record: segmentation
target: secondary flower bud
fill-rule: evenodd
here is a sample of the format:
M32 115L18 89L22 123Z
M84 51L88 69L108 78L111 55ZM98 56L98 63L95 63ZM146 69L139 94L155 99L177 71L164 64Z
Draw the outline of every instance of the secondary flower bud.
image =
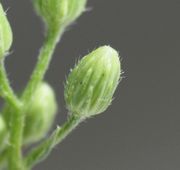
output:
M95 50L83 58L71 72L68 77L66 82L65 89L65 99L68 109L71 113L76 114L83 118L89 117L97 114L101 113L106 110L111 103L113 95L119 82L121 70L120 62L118 53L114 49L109 46L104 46Z
M2 58L10 48L12 43L12 31L10 25L6 16L6 13L5 13L1 4L0 2L0 59L2 59Z
M54 92L50 86L46 83L41 83L35 92L33 98L32 102L30 103L28 111L26 115L24 133L24 143L27 144L39 141L40 140L47 134L51 127L53 123L57 109L57 105Z
M53 27L67 26L68 25L78 18L85 9L86 1L88 0L34 0L34 4L37 12L40 16L42 16L45 21L48 25L48 26Z

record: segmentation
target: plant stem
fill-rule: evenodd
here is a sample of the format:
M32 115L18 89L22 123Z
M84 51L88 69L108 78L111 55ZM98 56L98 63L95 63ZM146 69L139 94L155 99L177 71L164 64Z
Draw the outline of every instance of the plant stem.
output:
M27 87L26 87L22 96L22 100L26 103L30 101L33 95L33 93L37 87L39 83L43 80L45 74L49 66L54 50L56 46L56 45L61 37L62 34L64 30L63 28L59 30L55 29L54 30L50 29L47 31L47 35L43 46L40 52L38 59L38 61L33 72L29 82L28 81Z
M13 110L12 114L11 112L10 127L10 140L9 153L9 157L8 162L9 170L24 170L24 166L23 165L21 149L22 145L22 138L24 122L24 115L20 107L19 109Z
M6 71L4 65L4 63L1 59L0 64L0 95L4 98L7 103L15 108L18 108L19 106L19 102L18 98L17 98L9 84L10 84L7 77Z
M54 147L62 141L66 136L72 132L72 130L76 128L78 124L80 124L81 121L82 123L82 119L72 114L69 118L67 122L65 123L64 124L61 128L57 128L51 136L50 138L49 138L37 147L32 150L27 156L25 160L26 166L28 167L32 167L38 163L42 161L47 157Z
M22 115L20 110L22 105L21 103L14 93L9 84L9 81L8 81L6 72L4 67L4 63L5 62L1 61L0 66L0 75L1 93L2 97L6 100L11 109L9 109L14 111L9 114L10 116L10 120L9 124L10 130L10 138L9 140L10 144L8 148L8 152L9 158L8 163L9 161L9 169L12 170L21 170L22 165L21 148L22 134L23 126Z
M11 114L11 119L10 121L12 126L10 128L10 139L9 154L9 158L8 162L9 170L25 170L25 166L23 164L23 160L21 150L22 145L23 129L25 116L24 114L26 110L27 106L33 95L34 90L37 88L38 84L42 81L47 70L54 51L56 45L62 32L53 30L49 30L44 44L39 56L37 64L33 72L30 80L22 96L22 103L25 105L22 107L18 107L13 109L14 114Z

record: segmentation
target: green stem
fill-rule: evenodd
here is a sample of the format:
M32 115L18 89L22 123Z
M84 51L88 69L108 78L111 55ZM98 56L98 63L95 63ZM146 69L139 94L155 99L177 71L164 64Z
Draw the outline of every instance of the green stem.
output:
M11 170L21 170L22 164L21 144L22 139L23 121L21 112L21 108L22 104L21 103L16 96L10 86L8 81L6 72L4 67L4 63L5 62L1 61L0 66L0 75L1 93L2 97L6 100L9 105L11 109L9 110L12 111L12 110L14 111L9 114L10 118L9 126L10 128L10 137L9 142L10 144L8 148L8 154L9 158L8 162L9 168Z
M22 155L21 151L22 143L23 132L24 120L24 113L28 104L31 99L33 95L34 90L37 88L38 84L42 81L47 70L54 51L56 45L62 32L57 31L53 30L49 30L44 44L39 56L37 64L33 72L30 80L22 96L22 101L25 105L22 108L18 107L12 111L14 111L14 112L11 116L11 125L13 125L10 129L10 139L9 154L9 158L8 165L10 170L24 170L25 168L22 161ZM7 97L12 95L7 94ZM11 102L15 100L11 100L8 98Z
M56 45L62 32L57 31L53 30L49 30L44 44L42 49L41 49L37 64L33 72L30 80L22 96L22 101L25 105L22 108L18 107L12 111L14 111L14 112L11 117L11 125L13 125L10 129L10 139L9 154L9 158L8 162L9 170L23 170L26 168L23 164L22 153L21 154L22 140L23 135L24 117L24 113L28 104L31 99L33 95L34 90L37 88L38 84L42 81L47 70L54 51Z
M23 93L22 97L22 101L25 105L23 106L14 93L9 84L6 74L3 61L0 61L0 94L6 101L9 105L10 109L9 109L11 113L8 115L10 116L9 120L10 138L9 140L10 144L8 148L8 166L9 170L24 170L25 168L23 164L22 153L21 154L22 140L23 135L24 117L24 113L28 104L31 99L33 95L34 90L37 88L38 84L42 81L47 70L52 57L52 55L57 44L62 34L64 29L63 28L59 30L48 30L48 32L42 49L41 49L37 64L33 72L30 80L28 83L26 88Z
M77 125L83 120L78 117L71 115L67 122L60 128L58 127L55 131L51 136L50 138L49 138L37 147L32 150L27 156L25 160L26 166L31 168L38 163L42 161L47 157L54 147L62 141L66 136L72 132L72 130L76 128L77 126Z
M22 100L26 103L30 101L33 95L34 90L37 88L38 84L42 81L47 70L49 66L53 53L55 49L56 45L58 42L64 30L63 27L62 29L54 30L48 30L46 38L43 46L40 52L38 59L38 61L33 72L29 82L22 96Z
M24 115L20 107L19 109L15 110L14 109L12 114L11 112L10 127L10 136L9 155L8 162L9 170L24 170L24 166L23 165L21 149L22 145L22 138L24 122Z
M19 103L18 98L17 98L9 84L10 84L7 77L6 71L4 66L4 62L2 61L0 61L0 95L4 98L7 103L15 108L18 108L19 107Z

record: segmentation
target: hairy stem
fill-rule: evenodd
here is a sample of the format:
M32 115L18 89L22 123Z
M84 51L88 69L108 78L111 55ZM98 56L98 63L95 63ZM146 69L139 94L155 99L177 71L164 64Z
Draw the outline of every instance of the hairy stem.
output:
M21 107L21 104L11 88L9 84L5 70L3 60L0 64L0 95L6 100L9 105L10 109L9 109L11 113L9 113L10 118L9 119L10 123L9 127L10 131L10 138L9 140L10 144L8 148L8 164L9 170L24 170L25 168L22 161L22 155L21 151L22 143L23 132L24 120L24 113L26 109L26 106ZM22 103L28 104L31 99L33 95L34 90L37 88L38 84L42 81L47 70L55 48L61 34L62 34L63 30L59 31L55 30L49 30L44 44L40 52L40 53L37 64L33 72L30 80L22 96Z
M6 101L11 109L11 113L9 113L10 118L9 121L10 133L10 137L9 142L10 144L8 148L8 161L9 169L12 170L21 170L22 165L22 161L21 146L23 125L22 116L21 112L20 112L22 104L21 103L14 93L11 87L10 87L6 72L4 67L4 63L5 62L1 61L0 66L0 73L1 95ZM13 113L12 111L13 109Z
M28 81L27 87L26 87L22 96L22 100L26 103L30 101L33 95L33 93L37 87L39 83L43 80L45 74L49 66L53 53L55 49L56 45L58 42L62 34L64 29L52 30L51 29L47 31L47 35L43 46L40 52L38 59L38 61L33 72L29 82Z
M24 115L23 115L21 110L19 109L15 110L14 109L12 114L11 112L11 116L10 123L11 121L10 128L10 140L9 153L9 157L8 162L9 170L24 170L24 168L22 160L22 155L21 151L22 143L22 138L24 122Z
M19 103L18 99L14 93L11 87L10 86L9 80L8 80L6 72L4 65L4 62L2 61L0 61L0 93L1 97L3 97L7 103L15 108L18 108L19 107Z
M76 128L78 124L83 120L73 115L71 115L66 123L60 128L58 127L51 136L50 138L49 138L37 147L32 150L27 156L25 160L26 166L28 167L32 167L38 163L42 161L47 157L54 147L62 141L66 136L72 132L72 130Z
M11 115L10 123L11 121L10 131L10 139L9 154L9 158L8 162L9 170L24 170L26 169L23 163L23 160L21 151L23 134L23 129L25 116L24 114L26 111L27 106L33 95L34 90L37 88L38 84L42 81L47 70L53 54L55 48L60 36L63 31L49 30L46 37L45 42L41 50L39 55L37 64L32 74L30 81L29 81L25 90L22 96L22 103L24 103L24 107L17 107L13 109L13 113Z

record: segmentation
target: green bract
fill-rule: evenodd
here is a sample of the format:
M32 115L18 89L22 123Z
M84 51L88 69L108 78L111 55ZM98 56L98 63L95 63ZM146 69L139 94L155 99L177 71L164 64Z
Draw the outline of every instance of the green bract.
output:
M87 0L34 0L34 4L36 8L38 14L43 17L43 18L48 25L49 26L55 28L59 28L60 26L64 26L64 27L68 25L74 21L84 12L86 3Z
M4 11L2 6L0 2L0 59L4 56L11 46L12 42L12 31L9 23L7 19L6 14Z
M50 86L46 83L41 83L35 92L33 98L32 102L30 103L28 111L26 116L24 134L24 143L26 144L38 141L44 137L46 135L53 123L55 115L57 110L57 106L54 92Z
M72 71L69 75L66 82L65 89L65 100L69 111L82 117L89 117L100 113L106 110L110 104L112 100L113 95L117 86L119 82L121 70L119 58L118 54L114 49L109 46L104 46L95 50L91 53L84 57Z

